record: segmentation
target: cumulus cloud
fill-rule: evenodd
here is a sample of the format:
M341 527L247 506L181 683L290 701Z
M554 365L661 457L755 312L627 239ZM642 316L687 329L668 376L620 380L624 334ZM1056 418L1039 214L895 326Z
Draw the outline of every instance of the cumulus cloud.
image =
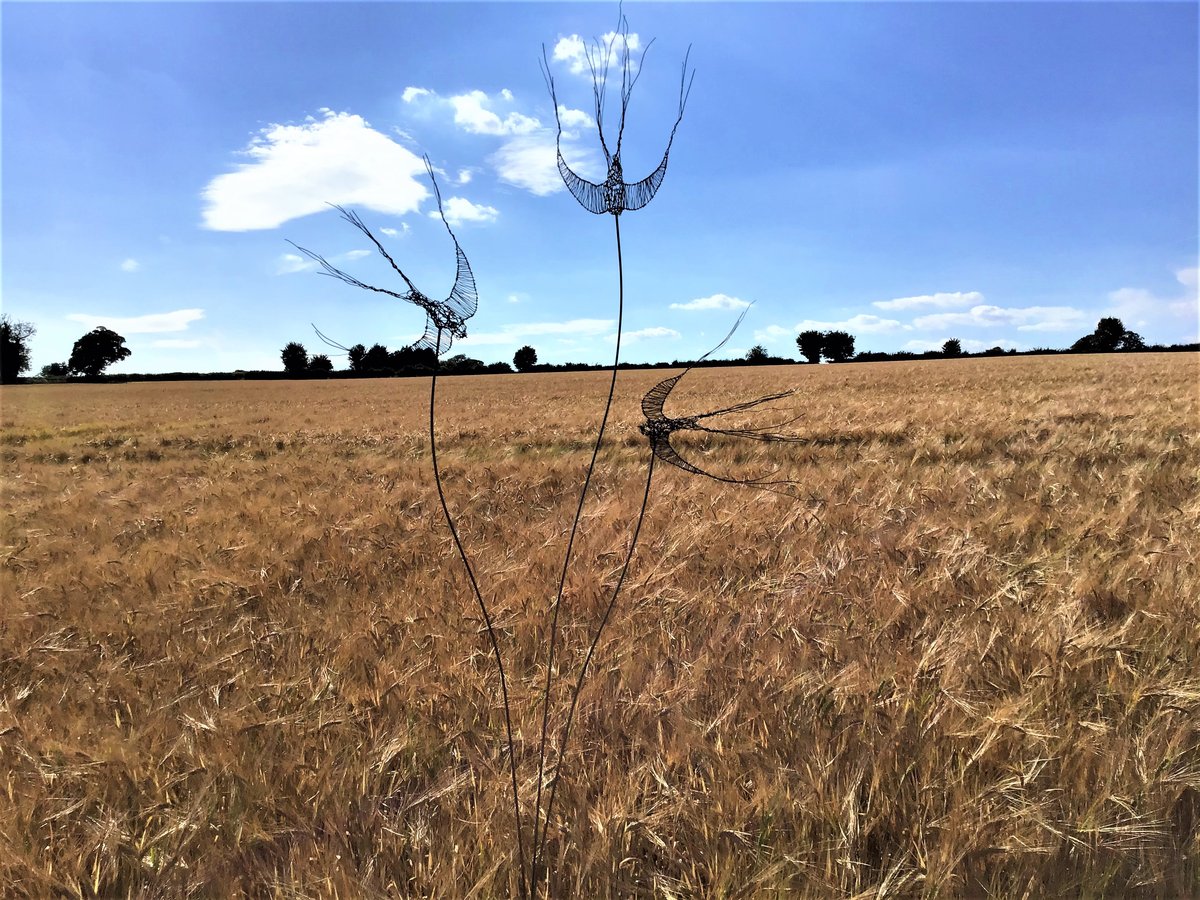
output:
M876 307L885 310L909 310L930 307L934 308L949 309L983 304L985 298L979 291L969 292L942 292L931 294L899 298L883 301L877 301L872 304Z
M1057 331L1077 329L1086 322L1087 316L1080 309L1064 306L1037 306L1018 308L1008 308L991 305L976 305L966 312L940 313L917 317L912 323L914 327L924 330L939 330L956 327L1014 327L1020 331Z
M204 318L205 312L199 308L192 308L132 317L103 316L81 313L75 313L65 316L68 320L79 323L90 329L101 326L111 329L123 335L133 334L175 332L186 330L190 323Z
M484 224L494 222L499 215L499 211L493 207L474 203L462 197L450 197L443 202L446 220L453 226L457 226L467 222ZM434 218L439 218L439 214L433 210L429 215Z
M503 119L495 112L488 108L491 101L484 91L474 90L464 94L450 97L449 101L454 110L454 123L470 133L505 136L510 135L528 134L540 128L541 124L539 120L514 111L507 114ZM508 97L502 97L506 101L511 101L512 93L506 91Z
M708 310L724 310L743 309L749 307L750 303L739 298L719 293L707 297L699 298L683 303L671 303L669 308L689 311Z
M806 319L794 325L794 333L807 330L839 330L854 333L882 333L908 328L897 320L881 318L872 314L859 314L842 321L825 321Z
M644 339L665 338L669 338L673 339L681 337L681 333L673 329L659 326L655 326L629 332L623 333L623 339L630 341L634 341Z
M631 33L626 36L610 30L590 45L577 34L559 38L554 47L552 59L557 62L565 63L570 71L574 74L590 76L589 52L597 69L619 66L626 48L632 54L642 47L638 33ZM636 70L636 62L631 56L630 65L631 71Z
M413 152L370 126L361 116L324 109L319 119L309 116L303 125L272 124L261 130L239 154L248 159L234 171L214 177L203 190L203 227L221 231L241 231L276 228L287 221L327 209L327 203L364 207L396 216L416 211L430 192L426 186L424 161Z
M549 322L517 323L505 325L498 332L478 332L469 334L462 342L470 346L503 345L522 342L529 338L545 336L566 336L595 337L603 335L614 327L616 321L609 319L595 319L582 318L561 322Z
M380 232L385 235L391 237L396 237L406 234L410 231L410 227L408 223L402 223L399 229L388 227L384 227L380 229Z
M557 129L544 126L538 118L505 107L517 102L513 93L506 88L493 97L480 90L474 90L447 98L440 97L436 92L421 88L408 88L403 95L408 103L418 103L425 112L440 110L453 116L454 124L467 133L502 138L502 143L488 160L498 177L504 182L542 196L565 189L557 167ZM593 123L591 117L582 111L559 106L559 118L564 128L561 147L565 159L582 177L599 178L602 173L598 151L581 149L573 144L580 136L569 129ZM463 168L459 173L459 185L470 181L473 171Z
M130 273L136 272L141 269L141 265L139 261L133 258L126 258L120 265L120 269L125 272Z

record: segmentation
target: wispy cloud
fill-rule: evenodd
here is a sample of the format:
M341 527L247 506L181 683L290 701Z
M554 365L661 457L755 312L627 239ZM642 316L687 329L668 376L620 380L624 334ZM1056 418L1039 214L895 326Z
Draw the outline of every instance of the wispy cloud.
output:
M695 299L682 303L671 303L669 308L689 311L712 310L726 310L743 309L751 306L749 302L736 297L720 293L709 296Z
M132 273L139 271L141 269L141 265L139 261L133 258L127 258L120 264L120 268L123 272Z
M681 337L680 332L674 329L660 326L656 326L623 333L623 339L630 341L635 341L645 339L666 338L675 339Z
M311 259L294 253L282 253L276 262L276 275L283 275L314 271L318 268L318 263ZM363 249L356 249L328 257L328 261L332 263L339 263L351 261L369 256L371 251Z
M401 224L400 228L384 227L380 229L380 232L385 235L391 237L395 237L407 234L410 230L410 225L406 222Z
M873 306L886 310L906 310L930 308L950 309L983 304L985 299L982 293L975 291L969 292L942 292L931 294L897 298L889 300L873 302Z
M471 333L460 343L472 346L504 345L522 342L530 338L549 336L599 337L611 330L615 324L615 320L579 318L563 322L550 322L516 323L503 326L500 331Z
M151 342L151 347L163 349L194 349L200 347L203 342L199 340L179 339L156 339Z
M249 159L234 171L214 177L202 192L204 228L221 231L242 231L275 228L292 219L326 210L328 203L360 206L396 216L416 211L430 193L425 184L425 167L422 158L372 127L359 115L322 109L320 119L309 116L303 125L272 124L263 129L239 155Z
M966 312L940 313L917 317L912 322L913 327L923 330L940 330L956 327L1014 327L1020 331L1059 331L1079 328L1087 319L1086 314L1078 309L1066 306L1001 307L992 305L976 305Z
M884 333L904 329L908 327L897 320L884 318L871 314L858 314L847 319L839 321L829 321L806 319L796 324L793 329L796 334L806 330L839 330L849 332L853 334L862 333Z
M104 326L123 335L131 334L177 332L186 330L189 324L204 318L205 310L198 308L192 308L132 317L104 316L82 313L75 313L65 316L68 320L80 323L89 328Z

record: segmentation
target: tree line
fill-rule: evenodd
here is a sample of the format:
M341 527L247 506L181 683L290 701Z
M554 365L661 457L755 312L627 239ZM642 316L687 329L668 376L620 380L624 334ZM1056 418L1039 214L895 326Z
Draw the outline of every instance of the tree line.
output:
M407 347L391 350L381 343L355 345L344 350L349 367L336 373L333 361L327 353L310 354L302 343L291 341L280 351L283 373L216 373L245 377L376 377L428 375L436 366L441 374L494 374L518 372L581 371L605 367L582 363L539 364L536 349L527 344L516 351L511 365L504 361L487 363L461 353L439 362L432 350ZM1147 345L1141 335L1126 328L1118 317L1103 317L1092 332L1079 338L1068 349L1038 348L1025 352L996 346L975 354L965 352L958 338L947 339L939 350L915 351L855 351L856 336L842 330L805 330L796 335L795 344L808 364L957 358L1027 354L1102 353L1200 349L1198 344ZM75 377L98 378L108 366L132 356L123 337L105 326L98 326L75 341L68 361L44 365L39 372L42 379L61 380ZM14 383L32 367L29 342L37 330L31 323L13 320L6 314L0 314L0 383ZM756 345L738 360L705 360L704 366L792 364L794 359L772 355L761 345ZM621 363L623 369L672 367L693 364L689 359L641 364ZM169 377L186 378L194 373L178 372Z

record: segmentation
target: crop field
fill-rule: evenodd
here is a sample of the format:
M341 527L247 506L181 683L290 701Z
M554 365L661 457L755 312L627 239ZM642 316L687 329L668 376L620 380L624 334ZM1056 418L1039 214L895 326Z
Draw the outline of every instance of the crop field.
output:
M666 412L685 416L793 387L799 392L752 419L767 424L792 417L800 443L759 444L724 438L681 442L685 455L715 473L795 479L799 500L656 466L646 519L629 577L581 698L548 846L552 897L1200 897L1200 398L1197 355L1179 353L693 370L672 396ZM486 635L438 503L428 458L428 378L372 380L9 386L0 390L3 513L0 554L0 892L4 897L502 897L516 895L516 843L498 688ZM525 828L534 798L549 609L609 377L603 372L439 379L438 446L448 500L495 616L510 679ZM560 686L574 677L625 554L644 484L649 445L639 431L641 394L670 371L623 372L567 587ZM554 694L554 722L566 713L566 687Z

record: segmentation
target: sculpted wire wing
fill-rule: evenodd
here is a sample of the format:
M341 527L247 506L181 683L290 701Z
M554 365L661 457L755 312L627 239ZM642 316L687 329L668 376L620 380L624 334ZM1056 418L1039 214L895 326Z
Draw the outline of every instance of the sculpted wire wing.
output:
M478 295L475 280L469 262L444 214L442 200L430 160L426 155L425 161L437 202L440 216L455 245L456 257L456 279L445 304L456 320L461 323L473 316L478 307ZM463 328L459 336L466 335Z

